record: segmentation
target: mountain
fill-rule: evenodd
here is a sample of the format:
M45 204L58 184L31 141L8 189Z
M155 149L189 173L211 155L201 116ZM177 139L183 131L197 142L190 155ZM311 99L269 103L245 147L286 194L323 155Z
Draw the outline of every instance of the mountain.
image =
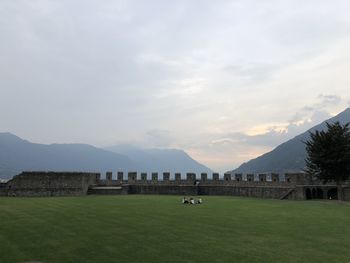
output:
M22 139L10 133L0 133L0 178L10 178L24 170L40 170L63 171L83 171L100 172L122 170L134 170L139 168L137 164L133 162L126 156L101 149L85 144L53 144L49 145L32 143Z
M350 122L350 107L336 116L331 118L320 124L310 129L306 132L301 134L290 140L278 146L272 151L262 155L243 164L236 169L230 172L237 173L255 173L274 172L278 173L293 172L297 172L302 171L305 167L305 159L307 155L306 152L304 142L309 139L309 133L318 130L326 130L326 122L331 123L338 121L342 124Z
M199 174L202 172L206 172L210 174L212 171L207 167L201 164L190 157L187 153L182 150L174 149L142 149L132 145L115 145L104 149L127 156L133 161L137 163L141 167L141 171L148 172L148 173L155 172L169 172L171 173L180 172L184 177L186 172L193 172Z
M147 172L172 172L170 173L179 172L183 173L190 172L211 172L211 170L193 159L183 151L172 149L141 149L133 146L125 145L115 146L104 149L85 144L49 144L51 145L32 143L22 139L10 133L0 133L0 178L4 179L8 179L25 170L30 171L36 170L100 172L104 174L107 171L124 171L126 174L128 171Z

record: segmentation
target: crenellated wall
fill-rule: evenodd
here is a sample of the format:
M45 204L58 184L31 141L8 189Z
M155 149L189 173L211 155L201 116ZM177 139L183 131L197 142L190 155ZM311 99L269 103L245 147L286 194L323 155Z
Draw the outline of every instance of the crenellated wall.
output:
M108 195L125 194L164 194L187 195L222 195L241 196L265 198L288 199L301 200L313 198L328 198L334 196L335 184L329 184L325 185L305 174L299 173L290 173L283 176L276 174L235 174L225 173L221 178L218 173L213 173L210 179L207 173L202 173L198 176L194 173L186 173L186 178L182 178L181 173L175 173L172 178L170 172L163 172L161 180L158 173L154 172L149 175L143 172L138 176L137 172L128 172L126 179L123 172L117 172L114 178L112 172L107 172L105 179L101 179L101 175L97 173L61 172L23 172L6 183L0 183L0 195L11 196L70 196L92 194L104 194ZM350 183L346 183L343 188L343 193L346 200L350 200Z
M248 174L244 176L241 174L236 174L234 175L225 173L221 179L218 173L213 173L211 178L208 178L208 173L202 173L198 176L194 173L186 173L186 178L182 178L181 173L175 173L173 178L169 172L162 173L162 180L157 172L151 173L149 177L147 173L143 172L138 176L137 172L129 172L127 175L127 179L124 179L124 172L118 172L116 178L117 179L112 179L112 172L106 172L106 179L101 179L99 175L97 178L97 184L101 186L115 186L123 184L128 184L143 185L147 184L158 185L226 185L249 186L276 186L287 187L291 185L303 184L309 181L307 174L287 174L282 178L286 178L286 180L282 180L278 174L262 174L256 175L252 174Z

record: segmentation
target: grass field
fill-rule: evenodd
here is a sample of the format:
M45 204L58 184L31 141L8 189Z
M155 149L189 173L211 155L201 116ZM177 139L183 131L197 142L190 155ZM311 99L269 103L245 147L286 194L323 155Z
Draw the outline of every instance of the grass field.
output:
M48 198L0 198L0 263L39 261L47 263L64 262L178 262L334 262L350 262L350 204L324 201L289 201L254 199L229 197L204 197L204 205L181 205L181 196L149 196L135 195L133 196L99 196Z

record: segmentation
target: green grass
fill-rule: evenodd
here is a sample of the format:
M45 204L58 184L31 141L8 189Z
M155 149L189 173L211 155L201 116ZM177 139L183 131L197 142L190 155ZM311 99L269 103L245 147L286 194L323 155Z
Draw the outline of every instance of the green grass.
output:
M211 262L350 262L350 204L325 201L289 201L254 199L229 197L204 197L204 205L184 205L180 203L182 196L129 196L100 196L48 198L0 198L0 262L5 263L29 261L40 261L48 263L63 262L104 262Z

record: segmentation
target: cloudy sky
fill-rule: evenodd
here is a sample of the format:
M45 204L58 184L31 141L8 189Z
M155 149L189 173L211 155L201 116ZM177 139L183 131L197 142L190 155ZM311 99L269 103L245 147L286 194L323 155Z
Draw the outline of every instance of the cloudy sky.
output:
M350 0L234 0L230 1L182 0L173 1L155 0L104 0L64 0L56 1L34 0L0 0L0 131L13 133L30 141L41 143L88 143L98 146L129 143L145 147L182 148L198 161L219 172L234 168L241 163L270 150L282 142L349 107L350 93Z

